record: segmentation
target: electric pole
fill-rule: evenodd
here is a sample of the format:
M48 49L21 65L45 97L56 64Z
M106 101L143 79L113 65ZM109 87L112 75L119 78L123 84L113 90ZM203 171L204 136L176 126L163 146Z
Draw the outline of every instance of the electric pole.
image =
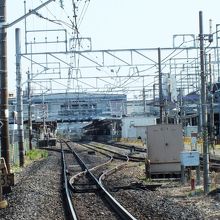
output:
M1 42L0 51L0 60L1 58L0 65L0 70L1 78L0 76L1 84L1 94L0 115L0 119L2 123L1 132L1 156L5 158L7 168L10 173L10 169L9 144L9 137L8 118L9 114L8 105L8 84L7 63L7 34L6 29L4 25L6 21L6 0L2 0L0 3L0 44Z
M10 158L9 131L9 123L8 119L9 115L8 102L8 84L7 63L7 28L8 28L14 25L29 16L33 14L38 10L55 0L49 0L32 10L31 10L26 14L17 19L11 23L10 24L6 24L6 0L1 0L0 3L0 87L1 85L0 92L0 121L2 122L1 133L1 157L5 158L7 168L10 173Z
M32 150L32 117L31 102L31 84L30 73L28 70L27 74L28 78L28 92L27 90L28 94L28 119L29 135L29 149Z
M199 32L200 48L200 65L201 71L200 75L201 79L201 104L202 124L203 144L203 168L204 188L204 192L206 195L209 191L209 158L208 139L207 119L207 98L206 83L205 64L205 60L204 62L205 56L204 42L203 23L203 18L202 11L200 11L199 14L199 28L200 34Z
M212 75L211 58L211 54L209 54L209 70L210 78L209 76L210 82L209 96L210 110L210 127L209 125L210 129L210 143L213 151L215 154L215 150L214 135L214 125L215 127L214 122L214 104L213 106L214 100L214 96L212 88L213 84L212 83Z
M25 166L24 165L24 153L25 155L24 148L24 139L23 120L23 98L21 80L22 82L21 65L21 48L20 33L20 29L18 28L16 28L16 70L16 86L17 94L16 98L17 102L17 108L18 116L17 120L18 130L18 137L19 155L19 162L21 167Z
M160 114L160 123L163 124L164 122L163 111L164 111L163 107L164 105L163 98L162 83L162 79L161 64L161 50L162 49L158 48L158 64L159 80L159 98Z

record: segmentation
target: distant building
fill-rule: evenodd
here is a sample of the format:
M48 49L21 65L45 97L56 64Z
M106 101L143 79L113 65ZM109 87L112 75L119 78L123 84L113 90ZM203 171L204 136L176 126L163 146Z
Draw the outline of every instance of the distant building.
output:
M156 119L155 117L137 116L134 117L130 116L131 117L126 117L122 118L122 138L126 138L131 140L134 139L140 138L143 140L147 139L146 138L146 127L150 125L155 125L156 123Z
M127 115L131 116L140 115L157 116L159 117L159 108L158 106L154 106L154 104L151 100L151 104L150 101L146 101L144 106L143 100L129 100L131 101L127 101Z
M127 99L126 95L121 94L107 94L85 93L55 93L51 94L37 95L31 97L32 120L37 121L41 121L44 119L50 121L83 121L95 119L105 117L103 118L114 117L122 117L122 115L126 115L126 103ZM16 111L16 98L9 98L10 114L10 123L14 123L14 118L12 113ZM23 106L24 121L28 120L28 101L26 96L23 100L24 108Z

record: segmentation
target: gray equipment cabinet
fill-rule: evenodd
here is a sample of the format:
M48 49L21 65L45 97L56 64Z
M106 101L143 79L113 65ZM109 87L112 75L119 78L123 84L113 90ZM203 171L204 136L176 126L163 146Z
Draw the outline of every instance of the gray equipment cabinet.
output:
M157 125L147 126L146 132L148 152L148 158L150 161L150 170L151 174L176 174L181 175L181 171L180 152L182 152L184 148L183 139L183 133L181 124L161 124Z

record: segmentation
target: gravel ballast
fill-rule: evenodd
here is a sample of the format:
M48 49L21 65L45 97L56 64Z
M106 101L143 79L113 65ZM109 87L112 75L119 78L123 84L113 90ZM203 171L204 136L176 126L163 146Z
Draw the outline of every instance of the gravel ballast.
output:
M10 220L31 219L45 220L52 219L65 219L64 215L62 199L61 188L61 177L60 152L48 152L48 158L33 162L32 164L27 167L23 168L22 172L16 175L16 183L14 187L12 187L12 192L7 195L6 198L8 202L8 208L0 210L0 219Z
M138 219L157 219L164 220L168 219L179 220L189 220L187 219L196 220L201 220L220 219L220 200L215 196L207 196L202 193L192 196L191 194L192 192L188 183L184 186L177 181L168 181L163 183L162 187L158 188L156 191L140 190L120 190L117 192L111 192L112 195L131 213ZM120 170L107 178L104 183L110 188L114 186L119 186L128 185L132 182L141 182L144 175L144 171L143 166L138 166L134 164L130 164L126 169ZM148 182L150 185L157 182Z
M26 167L18 174L16 174L16 185L12 188L12 192L5 196L9 204L8 208L0 210L0 219L11 220L29 219L44 220L65 219L62 198L61 187L61 156L59 152L52 151L48 151L48 158L36 161ZM117 192L111 191L111 194L134 216L138 219L179 219L220 219L220 201L218 195L212 197L201 194L190 197L190 189L189 185L183 186L178 182L166 182L163 186L155 191L141 190L120 190ZM119 170L111 176L107 177L104 182L110 189L116 186L127 186L136 182L142 182L146 184L143 179L144 175L144 167L142 163L129 163L125 169ZM85 194L79 195L74 196L76 202L77 210L81 220L95 219L94 220L100 219L107 220L112 219L106 210L100 208L99 203L93 198L91 194L86 197ZM88 154L84 154L90 157L89 162L93 164L93 159ZM75 171L79 170L77 166L73 166ZM86 208L91 214L85 212ZM96 156L96 162L100 160ZM104 159L100 157L102 163Z

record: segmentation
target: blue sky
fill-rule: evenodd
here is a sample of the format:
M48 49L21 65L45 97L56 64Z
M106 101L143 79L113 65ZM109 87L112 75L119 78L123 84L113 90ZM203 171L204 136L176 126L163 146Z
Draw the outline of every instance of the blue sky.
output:
M206 34L209 30L209 19L213 20L213 33L215 30L215 25L220 23L220 17L219 8L220 4L219 0L143 0L91 0L83 21L79 29L81 36L86 37L92 37L92 49L111 49L134 48L168 47L172 47L172 36L175 34L193 34L198 35L199 29L199 11L203 10L204 28ZM24 23L20 22L19 24L13 27L8 30L8 43L9 57L8 61L9 69L9 91L14 90L15 80L15 64L14 29L17 27L24 28ZM8 0L7 3L8 23L23 15L24 9L23 0ZM67 19L67 13L71 17L72 8L71 6L72 0L63 0L65 11L59 9L59 0L54 3L49 3L48 8L60 19ZM36 27L49 27L45 20L40 19L36 19L36 16L32 16L29 20L29 26ZM28 6L27 9L31 9L39 5L47 0L26 0ZM46 17L52 16L47 11L41 10L40 12ZM27 71L27 67L23 67L23 72Z
M119 48L124 47L128 48L137 47L163 47L172 45L172 34L181 34L190 33L197 34L199 31L198 17L199 19L199 11L202 10L204 15L204 30L208 31L208 20L213 19L213 24L220 23L220 17L218 9L220 4L220 1L206 0L150 0L100 0L93 0L90 4L85 20L83 28L83 33L93 37L95 45L103 47L110 46L108 47Z

